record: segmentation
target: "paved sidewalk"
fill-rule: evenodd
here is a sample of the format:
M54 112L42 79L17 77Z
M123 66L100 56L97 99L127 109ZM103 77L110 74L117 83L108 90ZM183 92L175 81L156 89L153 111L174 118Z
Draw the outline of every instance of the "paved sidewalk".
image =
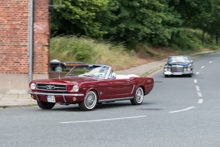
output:
M0 110L1 108L14 107L18 107L33 106L37 105L37 102L31 98L32 97L27 94L0 94ZM120 71L116 71L116 74L122 74L126 75L131 74L135 74L141 76L150 76L150 74L158 70L163 68L164 64L165 64L167 59L162 60L158 61L157 61L146 64L140 65L142 66L135 67L125 70ZM197 54L210 53L214 51L205 51L197 53L189 54L189 56L192 56ZM193 60L196 57L192 57ZM220 51L219 49L218 51Z
M140 66L131 68L126 70L118 71L114 72L117 74L123 74L127 75L128 74L135 74L139 76L144 76L145 74L145 76L163 67L165 64L167 60L168 59L164 59L164 60L157 61L141 65Z
M37 104L35 100L34 100L27 94L0 94L0 108L12 107L23 106L33 106Z

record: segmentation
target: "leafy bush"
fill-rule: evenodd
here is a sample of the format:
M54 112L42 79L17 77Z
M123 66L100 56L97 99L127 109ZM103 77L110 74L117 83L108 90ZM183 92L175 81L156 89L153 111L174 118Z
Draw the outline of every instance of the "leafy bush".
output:
M123 44L117 44L111 43L106 41L98 42L93 39L86 37L68 36L64 36L62 37L55 37L51 39L50 44L51 42L50 51L50 59L57 59L63 62L84 62L88 64L107 64L111 66L114 66L114 70L124 69L125 68L136 64L135 58L136 58L135 52L131 50L127 51Z
M201 44L201 39L200 41L201 36L199 36L198 32L193 32L193 30L187 29L181 29L183 30L179 30L177 33L173 34L172 39L170 42L170 47L176 49L174 48L178 48L178 50L191 51L197 51L203 48Z

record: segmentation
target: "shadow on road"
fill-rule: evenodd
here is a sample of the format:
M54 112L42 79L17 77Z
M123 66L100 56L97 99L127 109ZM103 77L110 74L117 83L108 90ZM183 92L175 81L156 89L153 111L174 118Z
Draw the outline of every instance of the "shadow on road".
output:
M147 111L147 108L143 108L143 106L150 105L154 104L153 103L149 103L148 101L148 103L144 102L140 105L133 105L129 102L113 102L109 103L97 104L96 108L95 109L95 110L99 110L114 109L122 107L120 108L126 108L130 107L132 110L132 108L138 110L142 110L146 109ZM66 111L83 112L90 112L88 111L84 111L79 108L78 104L74 105L70 105L66 106L58 105L53 108L54 109L46 110L47 111ZM40 107L39 110L41 110ZM149 110L151 110L150 107ZM43 111L45 111L44 109Z

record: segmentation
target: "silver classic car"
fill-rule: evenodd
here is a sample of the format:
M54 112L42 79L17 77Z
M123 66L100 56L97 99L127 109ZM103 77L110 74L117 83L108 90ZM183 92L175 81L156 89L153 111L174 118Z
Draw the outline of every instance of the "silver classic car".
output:
M187 56L170 56L167 61L167 62L164 67L164 71L163 73L165 77L167 77L173 75L186 75L190 77L193 75L193 60L192 60Z

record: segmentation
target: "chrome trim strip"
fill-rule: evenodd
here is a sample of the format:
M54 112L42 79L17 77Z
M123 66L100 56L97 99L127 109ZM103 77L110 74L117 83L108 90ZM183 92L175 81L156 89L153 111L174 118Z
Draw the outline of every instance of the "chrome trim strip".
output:
M42 95L48 95L61 96L84 96L84 94L72 94L58 93L51 93L37 92L29 92L29 94Z
M66 84L62 84L50 83L34 83L37 84L42 84L55 85L61 85L68 86Z
M110 66L106 66L104 67L109 67L108 71L106 75L105 79L109 79L108 78L111 72L112 68Z
M35 96L36 96L38 101L39 101L38 95L36 93Z
M67 103L65 96L63 95L64 102Z
M134 84L131 92L131 94L132 94L134 90L135 86Z
M124 97L126 98L122 98L108 99L100 100L97 102L103 102L116 101L125 100L129 100L133 98L134 97Z

